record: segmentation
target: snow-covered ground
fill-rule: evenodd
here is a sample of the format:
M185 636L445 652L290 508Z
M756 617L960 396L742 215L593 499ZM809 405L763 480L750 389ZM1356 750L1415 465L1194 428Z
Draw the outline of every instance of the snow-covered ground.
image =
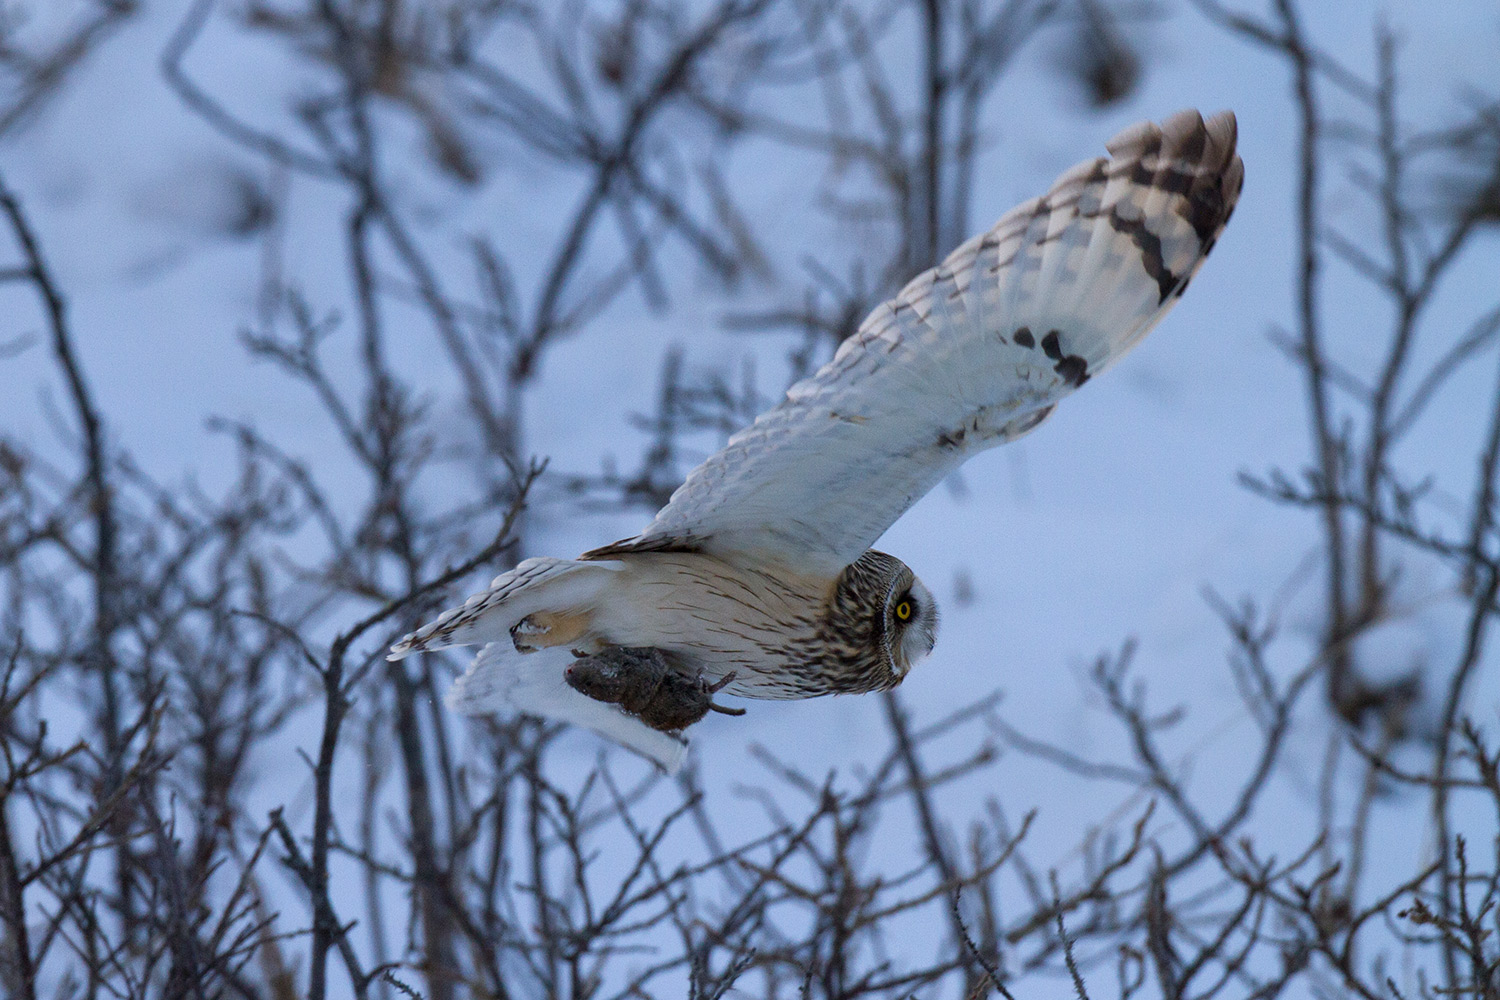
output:
M1094 759L1121 759L1126 743L1084 680L1091 661L1135 638L1137 671L1156 706L1190 708L1168 743L1194 762L1191 786L1209 803L1236 790L1257 735L1223 659L1230 640L1202 590L1286 607L1274 663L1287 676L1313 652L1320 580L1297 574L1320 540L1313 515L1268 503L1237 484L1238 472L1302 468L1310 452L1302 375L1268 336L1292 320L1294 154L1297 125L1286 67L1177 7L1134 30L1146 68L1140 91L1104 113L1083 113L1046 63L1046 45L1029 48L985 108L986 149L970 221L981 227L1133 121L1189 107L1236 110L1247 182L1237 214L1202 272L1173 314L1124 362L1066 403L1035 435L977 458L894 525L877 546L908 561L944 608L939 646L901 688L918 724L934 720L991 688L1005 691L999 713L1020 731ZM227 234L223 179L242 172L271 191L283 183L192 116L164 85L157 60L187 5L155 2L124 24L26 128L0 142L0 171L26 203L69 304L79 352L115 434L156 476L224 485L232 474L232 449L204 426L212 414L250 421L289 452L335 471L345 461L310 395L267 365L250 363L237 335L254 321L266 252L261 238ZM626 415L651 411L663 350L681 343L691 366L735 363L754 353L765 393L777 390L788 340L720 332L726 300L689 272L673 285L671 310L653 313L633 291L547 356L524 413L528 447L563 471L592 471L606 453L630 462L646 444ZM1384 17L1401 41L1404 115L1436 128L1464 85L1493 88L1500 17L1478 1L1448 4L1308 3L1309 33L1359 72L1373 75L1372 23ZM577 185L524 156L506 156L477 191L393 171L418 231L438 258L467 274L460 237L484 231L508 248L549 244ZM794 756L811 773L857 767L884 717L878 699L850 697L795 703L752 703L745 718L711 716L695 730L694 753L709 788L744 775L751 742ZM814 193L806 164L748 142L726 166L735 194L768 234L779 278L799 281L801 259L844 241L840 264L859 257L858 237L808 209ZM1038 808L1035 862L1067 868L1089 828L1134 805L1134 790L1060 780L1056 768L1011 753L971 795L998 794L1011 816ZM250 118L285 127L296 74L284 51L213 23L188 64L200 82ZM1489 361L1456 379L1396 457L1462 502L1494 388ZM331 186L299 178L289 183L280 268L333 304L350 301L341 262L343 195ZM1298 718L1285 768L1257 830L1270 849L1303 847L1316 823L1317 780L1331 723L1321 710ZM60 381L41 343L0 361L0 423L39 444L55 440ZM1451 663L1460 642L1446 576L1435 570L1413 588L1413 616L1366 640L1399 669L1422 652ZM1378 353L1369 332L1388 329L1387 306L1344 270L1331 272L1325 319L1330 352L1354 365ZM648 515L585 516L556 505L538 510L528 553L567 555L638 530ZM1410 833L1426 824L1426 797L1398 791L1379 809L1378 861L1409 872L1429 846ZM1435 315L1457 326L1494 302L1495 257L1468 262L1448 280ZM1346 176L1329 176L1326 193L1335 223L1357 241L1378 235L1379 220ZM452 391L448 367L393 331L393 349L417 385L429 371L435 396ZM41 328L27 295L0 288L0 339ZM1491 656L1471 690L1471 708L1492 723L1500 682ZM311 727L300 745L266 748L263 767L303 774L294 751L314 749ZM580 765L595 759L597 738L581 731L569 743ZM752 809L726 793L716 809Z

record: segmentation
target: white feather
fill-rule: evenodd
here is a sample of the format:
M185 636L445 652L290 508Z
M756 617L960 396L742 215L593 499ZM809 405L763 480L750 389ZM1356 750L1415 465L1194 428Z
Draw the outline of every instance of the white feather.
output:
M445 700L449 707L464 714L473 715L509 710L587 727L657 762L669 774L675 774L681 765L687 744L686 740L653 729L613 706L587 697L567 685L563 672L574 657L566 648L554 647L523 654L516 651L507 639L484 645L466 673L453 684Z

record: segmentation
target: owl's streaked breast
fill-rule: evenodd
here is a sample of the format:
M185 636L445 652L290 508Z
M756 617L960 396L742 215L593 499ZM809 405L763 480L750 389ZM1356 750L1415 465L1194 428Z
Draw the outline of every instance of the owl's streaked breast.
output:
M807 644L818 635L836 582L780 570L774 563L753 567L700 553L635 553L621 558L626 568L610 585L610 597L595 612L592 634L597 641L611 645L667 649L714 680L735 672L725 693L758 698L795 698L823 692L814 677L815 665L806 661Z
M727 694L764 699L785 699L886 689L899 683L884 636L884 602L894 575L912 576L901 562L883 553L869 552L832 581L787 571L775 564L748 565L702 553L653 552L621 555L624 571L610 583L609 598L595 610L589 639L600 645L664 649L676 655L689 670L701 670L710 681L735 673L725 690Z

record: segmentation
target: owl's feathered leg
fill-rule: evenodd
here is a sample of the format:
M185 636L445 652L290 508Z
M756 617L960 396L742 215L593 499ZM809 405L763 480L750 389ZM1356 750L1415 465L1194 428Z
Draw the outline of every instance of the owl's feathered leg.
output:
M510 628L509 633L516 650L523 653L554 646L568 646L572 649L588 631L593 617L588 612L576 611L572 612L538 612L527 615Z
M495 578L489 589L469 598L462 606L450 610L399 641L387 658L396 660L412 653L453 646L492 642L509 637L519 652L574 643L588 630L595 601L623 566L617 561L581 561L550 558L531 558Z

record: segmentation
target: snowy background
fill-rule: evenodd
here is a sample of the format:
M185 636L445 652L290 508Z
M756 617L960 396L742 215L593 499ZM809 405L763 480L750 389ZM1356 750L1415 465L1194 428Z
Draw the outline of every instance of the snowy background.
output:
M1325 626L1321 525L1315 511L1274 503L1241 485L1240 473L1297 472L1313 462L1304 370L1273 338L1296 327L1298 116L1286 57L1237 37L1187 3L1120 9L1113 28L1139 61L1139 81L1120 99L1096 108L1067 70L1068 12L1022 45L981 107L973 189L962 236L981 228L1131 123L1189 107L1237 112L1247 184L1233 221L1181 305L1123 363L1067 402L1035 435L981 456L915 506L877 545L907 561L938 597L943 614L938 646L901 687L902 703L918 728L998 690L997 721L957 728L929 750L933 770L992 740L1001 759L938 794L958 845L986 799L997 799L1012 822L1034 809L1028 863L1079 880L1093 831L1128 828L1153 793L1124 782L1086 779L1009 745L1015 732L1091 760L1130 764L1129 740L1087 676L1096 659L1133 642L1133 671L1155 713L1182 706L1183 720L1160 736L1172 769L1208 815L1221 815L1239 793L1262 735L1225 662L1232 640L1205 591L1253 601L1279 624L1267 659L1283 682L1317 657ZM112 441L156 480L223 496L239 475L235 443L210 420L242 422L315 471L338 515L354 521L370 488L313 391L247 350L242 335L286 322L267 286L298 286L317 312L340 317L323 350L336 386L363 392L348 255L349 185L276 167L216 131L168 85L162 55L194 7L157 0L123 15L0 140L0 178L24 205L67 306L75 346ZM668 351L679 350L687 379L719 374L770 402L795 371L794 352L826 360L832 340L723 322L802 302L824 274L863 279L877 301L897 236L887 216L861 221L826 210L833 199L876 198L862 169L753 131L725 140L698 115L679 110L655 126L654 140L676 145L691 203L706 206L693 164L712 157L765 262L728 284L673 235L654 240L659 290L633 279L586 323L549 344L517 403L519 452L550 462L531 496L519 555L567 555L639 531L651 505L611 502L605 468L634 469L653 443L650 431ZM384 189L454 302L480 302L472 241L491 240L530 309L562 231L592 179L496 129L470 128L468 95L448 77L414 72L402 98L372 103ZM1495 98L1500 17L1492 3L1307 3L1306 35L1363 80L1377 79L1377 28L1396 39L1400 123L1412 136L1454 126ZM887 749L886 708L876 696L750 704L743 719L711 715L693 731L694 778L722 827L749 839L775 825L745 784L772 780L749 748L759 745L813 777L857 774ZM1447 673L1462 652L1470 605L1449 562L1393 544L1388 557L1403 567L1385 619L1358 641L1360 667L1375 679L1436 671L1390 751L1411 772L1429 770ZM196 85L244 122L311 150L297 102L329 89L329 56L292 32L256 26L242 3L214 8L182 63ZM477 439L458 379L387 245L378 254L389 365L425 404L437 462L415 490L436 509L479 501L482 485L464 464ZM1328 778L1329 751L1350 731L1317 692L1300 702L1271 782L1246 829L1261 855L1295 856L1317 838L1330 794L1343 835L1367 774L1348 750ZM1460 535L1496 394L1493 349L1455 373L1390 460L1411 481L1430 477L1423 522ZM0 284L0 424L7 437L72 473L77 432L32 288ZM1361 182L1372 110L1326 81L1322 223L1374 253L1384 239L1379 205ZM253 824L279 804L300 833L311 823L321 706L305 678L284 682L307 699L254 754L243 814ZM1327 355L1366 380L1388 350L1392 302L1330 254L1320 306ZM1435 857L1429 791L1393 782L1373 800L1362 900L1408 879ZM1426 368L1497 301L1500 239L1481 226L1425 308L1413 367ZM889 86L915 102L921 25L913 7L868 15ZM14 45L43 47L101 8L94 3L0 3ZM746 98L769 115L826 126L817 81L789 73ZM479 172L470 182L437 168L419 106L455 117ZM479 46L489 62L555 96L545 57L498 30ZM565 789L596 764L602 741L578 730L549 745L547 772ZM895 873L917 864L925 851L913 822L891 817L867 850ZM580 46L629 7L533 5L514 22L577 19ZM1466 713L1494 727L1500 675L1487 654L1464 692ZM947 919L934 909L891 952L898 967L941 947ZM1454 828L1487 846L1497 835L1493 801L1455 799ZM422 960L400 916L388 920L385 954L418 984ZM306 625L322 644L374 606L346 604ZM352 826L363 745L338 774L334 799ZM310 564L327 555L315 530L277 540L288 562ZM678 440L677 476L717 445L718 432L700 429ZM1407 177L1412 203L1442 216L1440 175ZM622 238L603 225L580 272L596 278ZM1147 834L1169 845L1191 835L1166 806L1153 813ZM352 907L365 886L353 867L334 867L332 897ZM404 800L388 774L389 848L399 854ZM1073 994L1055 960L1024 996ZM1085 970L1100 996L1117 993L1111 956ZM286 877L268 892L290 911L306 904ZM484 583L499 561L446 590L449 601ZM362 637L357 653L374 653L404 621ZM463 534L472 554L487 542L493 519ZM1415 993L1418 961L1386 972ZM464 555L451 537L429 572ZM646 768L615 750L613 767L642 776ZM651 988L685 996L682 971ZM59 703L55 726L86 732ZM49 983L72 960L56 945ZM613 978L650 962L619 958ZM1274 7L1242 11L1274 24ZM369 952L368 922L351 935Z

